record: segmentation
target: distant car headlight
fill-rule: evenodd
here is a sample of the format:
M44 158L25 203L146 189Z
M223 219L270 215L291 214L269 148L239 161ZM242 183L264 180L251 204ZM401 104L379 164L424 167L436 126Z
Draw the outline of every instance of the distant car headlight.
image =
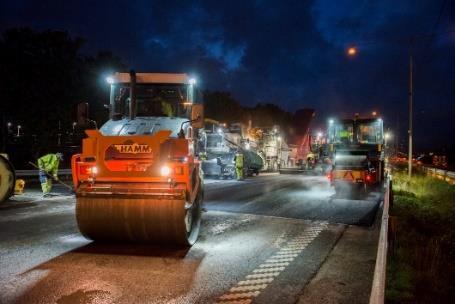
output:
M170 167L166 165L165 165L161 167L160 172L161 176L166 177L168 177L170 175L171 171Z

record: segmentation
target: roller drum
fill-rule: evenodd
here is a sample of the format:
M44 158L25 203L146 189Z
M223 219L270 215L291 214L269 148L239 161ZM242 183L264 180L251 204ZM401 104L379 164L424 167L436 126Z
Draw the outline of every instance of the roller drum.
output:
M78 196L76 204L76 218L81 233L88 238L94 240L118 240L138 242L150 242L169 243L190 246L196 241L200 226L202 196L201 192L192 204L187 203L184 199L170 198L130 197L124 195L92 196Z

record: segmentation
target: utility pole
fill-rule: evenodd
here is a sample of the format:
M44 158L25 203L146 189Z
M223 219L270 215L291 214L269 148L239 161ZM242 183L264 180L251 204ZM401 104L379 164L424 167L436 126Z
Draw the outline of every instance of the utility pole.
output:
M413 141L413 137L412 139L413 131L413 62L412 49L410 55L409 60L409 124L408 135L409 139L408 148L408 175L410 180L412 176L412 165L413 145L412 147ZM412 44L411 47L412 48Z

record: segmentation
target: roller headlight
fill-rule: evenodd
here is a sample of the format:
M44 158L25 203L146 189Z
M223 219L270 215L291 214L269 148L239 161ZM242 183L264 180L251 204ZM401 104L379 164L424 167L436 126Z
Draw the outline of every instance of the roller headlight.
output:
M171 171L170 167L166 165L165 165L161 167L160 172L161 176L166 177L168 177L170 175Z

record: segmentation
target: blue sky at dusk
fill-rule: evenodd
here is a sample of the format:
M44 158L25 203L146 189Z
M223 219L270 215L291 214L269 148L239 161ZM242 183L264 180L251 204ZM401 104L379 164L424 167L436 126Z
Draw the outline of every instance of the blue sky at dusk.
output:
M415 119L417 148L428 148L427 142L434 142L441 146L454 143L452 121L455 117L455 0L395 1L350 0L334 1L325 0L311 1L101 1L3 0L0 5L0 30L17 26L29 26L38 30L51 29L68 30L72 35L87 38L84 52L91 53L101 50L109 50L120 57L129 66L139 71L186 72L196 75L201 85L208 90L229 90L243 105L254 105L259 102L275 103L290 111L305 107L316 108L319 124L331 116L380 111L391 129L396 129L398 121L401 135L406 133L407 111L409 52L413 51L415 62ZM345 52L349 45L358 45L358 56L349 59Z

